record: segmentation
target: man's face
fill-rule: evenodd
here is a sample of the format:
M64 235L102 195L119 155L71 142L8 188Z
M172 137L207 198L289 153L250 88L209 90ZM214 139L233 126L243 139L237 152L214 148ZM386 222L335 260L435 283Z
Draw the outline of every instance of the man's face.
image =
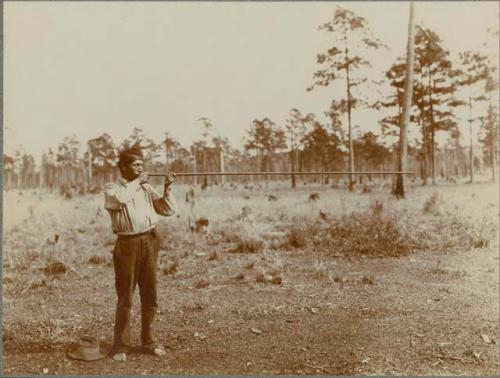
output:
M122 171L122 176L127 180L131 181L135 179L143 172L144 168L144 164L143 160L137 159L125 166Z

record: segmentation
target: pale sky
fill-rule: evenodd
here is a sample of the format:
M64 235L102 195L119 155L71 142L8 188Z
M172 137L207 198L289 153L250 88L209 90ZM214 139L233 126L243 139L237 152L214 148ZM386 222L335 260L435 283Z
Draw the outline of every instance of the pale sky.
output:
M332 45L332 36L317 27L331 18L337 4L366 17L374 34L392 49L373 54L373 72L381 74L405 51L407 35L408 2L318 2L314 3L284 2L199 3L151 2L8 2L4 3L4 151L11 154L20 143L37 158L50 147L55 148L64 136L75 134L82 143L107 131L118 145L137 126L159 143L167 130L186 147L200 135L195 121L202 116L210 118L223 136L227 136L233 145L238 148L252 119L268 117L283 126L290 109L297 107L304 113L313 112L322 120L332 98L343 95L345 88L342 82L310 92L304 90L313 83L312 76L317 68L316 55ZM478 50L489 37L486 31L488 27L498 27L499 2L417 2L417 24L436 31L452 54L469 49ZM366 111L353 113L353 122L363 130L379 131L377 113Z

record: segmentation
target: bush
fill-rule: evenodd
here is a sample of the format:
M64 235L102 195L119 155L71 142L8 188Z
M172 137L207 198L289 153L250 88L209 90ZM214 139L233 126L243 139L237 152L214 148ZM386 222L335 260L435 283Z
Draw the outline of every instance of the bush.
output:
M69 269L67 265L59 261L55 261L47 264L43 269L44 274L47 275L58 275L66 273Z
M88 263L91 264L95 265L106 264L107 261L105 257L98 255L94 255L89 258Z
M225 228L217 231L220 241L234 245L229 251L233 253L258 253L262 251L265 245L263 238L262 238L254 227L244 222L236 222Z
M436 192L435 192L425 201L423 209L424 214L440 215L441 213L439 202L440 202L440 198L438 193Z
M239 235L235 241L236 246L230 251L233 253L256 253L261 252L264 246L264 242L258 236L254 235Z
M416 224L414 228L415 232L415 236L419 241L422 248L441 251L447 251L451 249L468 250L476 248L484 248L489 246L492 239L495 235L497 231L494 223L485 218L475 222L452 214L448 214L436 218L425 226L419 229Z
M409 253L418 246L409 233L405 231L397 222L397 217L393 215L374 215L368 212L360 212L342 216L331 224L327 231L327 236L323 241L330 247L335 248L337 252L354 255L389 256L401 256Z
M315 236L316 236L322 232L324 228L322 224L317 221L309 220L303 220L299 221L295 221L286 227L285 239L280 248L305 248L310 240L314 240Z
M174 262L168 264L162 268L162 271L164 275L171 275L176 273L178 268L178 262L174 261Z

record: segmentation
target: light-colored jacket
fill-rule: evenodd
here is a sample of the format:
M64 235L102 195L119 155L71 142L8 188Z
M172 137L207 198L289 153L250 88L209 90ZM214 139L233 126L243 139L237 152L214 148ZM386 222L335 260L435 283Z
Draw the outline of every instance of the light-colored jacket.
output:
M143 233L152 229L156 226L158 219L157 214L165 216L172 216L175 212L175 200L169 192L166 196L160 196L149 183L140 183L137 179L130 182L122 178L116 183L110 183L106 185L104 190L105 202L105 207L108 211L111 217L112 226L113 232L119 235L131 235Z

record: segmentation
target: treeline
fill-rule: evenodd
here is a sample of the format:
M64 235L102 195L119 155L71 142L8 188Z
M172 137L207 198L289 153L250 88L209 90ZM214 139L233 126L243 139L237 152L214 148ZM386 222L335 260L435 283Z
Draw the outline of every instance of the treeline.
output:
M399 133L404 94L406 63L402 57L386 68L381 81L369 80L372 75L367 50L382 51L389 48L372 34L366 19L339 7L331 20L320 25L320 29L331 34L334 44L317 56L318 69L313 75L313 83L306 91L311 91L320 86L332 86L336 97L324 113L328 121L323 124L316 114L302 112L296 108L291 109L286 124L278 125L267 117L254 119L249 125L243 148L236 149L218 132L210 119L205 117L198 120L203 136L187 148L166 133L165 140L156 142L144 134L140 128L135 128L129 137L117 144L105 133L82 144L74 136L65 138L56 148L47 150L37 168L31 154L20 149L12 156L4 155L4 187L8 189L34 187L57 189L77 186L86 191L98 191L104 182L117 179L120 175L116 168L117 150L137 143L143 149L150 171L163 172L166 168L177 172L242 171L274 172L281 171L356 171L397 170L399 144L394 142ZM465 175L473 182L473 172L489 167L494 180L498 163L499 118L498 113L498 59L480 51L462 51L452 57L438 34L431 30L418 27L415 36L415 64L410 129L418 132L418 137L409 143L408 167L419 174L423 184ZM376 109L379 116L380 136L371 132L355 131L357 110L365 108ZM223 179L202 177L180 180L202 185L225 183ZM446 144L439 146L437 142L437 134L445 136ZM473 134L479 137L479 148L474 149ZM355 176L349 176L349 188L354 189ZM490 32L498 43L498 30ZM231 178L224 179L241 181L254 178ZM468 126L468 133L461 135L464 126ZM292 177L292 187L296 187L296 177ZM485 51L497 50L496 44ZM468 114L467 118L460 118L460 114ZM473 133L473 125L478 131Z
M130 136L118 144L106 133L83 144L74 137L64 138L55 149L50 149L43 155L41 165L36 166L33 157L27 153L10 156L4 155L4 189L44 189L61 191L62 194L72 190L79 193L100 191L105 183L118 179L120 175L116 165L119 149L136 144L142 147L145 157L147 168L150 172L163 172L167 169L179 172L269 172L292 171L300 172L323 171L348 171L348 150L347 143L317 122L291 147L285 131L275 126L269 118L262 120L254 120L249 129L244 148L240 150L232 147L226 138L216 137L197 141L187 148L169 136L159 143L147 137L141 129L135 128ZM373 171L394 170L398 145L387 147L380 142L379 137L370 131L354 138L354 154L356 158L355 171ZM460 147L438 149L436 157L438 176L444 179L468 176L469 165L467 148ZM198 178L181 178L179 182L197 185L216 185L232 182L245 183L270 180L291 180L290 177L273 176L269 178L247 177L226 177L223 182L220 177L199 176ZM421 149L410 147L409 154L410 162L409 167L425 182L427 175ZM474 157L474 170L481 171L487 158L479 154ZM297 180L323 180L324 184L346 178L337 176L332 178L306 177ZM367 179L360 176L359 180Z

